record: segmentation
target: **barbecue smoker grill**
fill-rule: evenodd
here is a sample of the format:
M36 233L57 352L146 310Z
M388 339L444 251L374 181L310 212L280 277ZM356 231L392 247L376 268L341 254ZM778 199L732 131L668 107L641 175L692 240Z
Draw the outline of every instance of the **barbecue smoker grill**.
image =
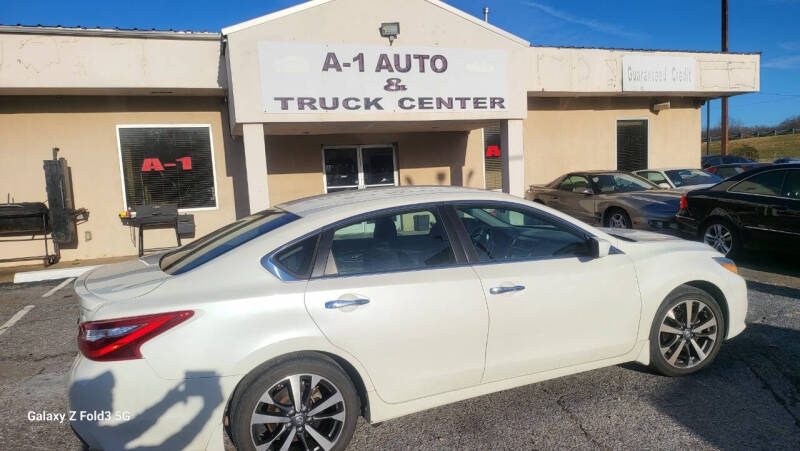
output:
M75 210L68 164L64 158L43 161L46 184L47 204L40 202L28 202L0 204L0 243L34 241L44 241L44 255L39 255L0 259L0 262L43 260L45 265L55 264L60 258L60 246L73 244L76 239L78 221L84 222L88 217L88 212L84 209ZM52 253L49 245L47 241L52 241ZM58 150L54 148L54 156Z

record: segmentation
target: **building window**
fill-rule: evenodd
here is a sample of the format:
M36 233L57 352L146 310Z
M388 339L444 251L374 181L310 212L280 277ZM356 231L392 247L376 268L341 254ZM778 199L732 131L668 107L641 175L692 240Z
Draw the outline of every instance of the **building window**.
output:
M648 168L648 120L617 120L617 169L624 171L634 171Z
M326 193L347 190L397 185L397 174L395 152L394 145L366 145L364 146L340 146L323 148L323 173Z
M138 126L118 126L118 134L125 204L125 208L134 208L142 205L177 204L180 209L217 208L213 154L210 125L152 126Z
M483 129L484 145L485 190L502 190L502 169L501 146L501 128L499 123L494 125L488 126Z

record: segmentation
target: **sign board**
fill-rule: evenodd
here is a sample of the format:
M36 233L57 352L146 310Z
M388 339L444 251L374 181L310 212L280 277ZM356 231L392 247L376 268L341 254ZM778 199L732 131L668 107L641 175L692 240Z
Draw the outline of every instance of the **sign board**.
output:
M622 62L623 78L623 91L683 92L695 90L695 58L690 56L668 56L628 54L623 56Z
M330 113L437 113L502 112L508 108L508 54L502 50L429 47L402 47L260 41L258 45L263 107L265 113L311 114Z

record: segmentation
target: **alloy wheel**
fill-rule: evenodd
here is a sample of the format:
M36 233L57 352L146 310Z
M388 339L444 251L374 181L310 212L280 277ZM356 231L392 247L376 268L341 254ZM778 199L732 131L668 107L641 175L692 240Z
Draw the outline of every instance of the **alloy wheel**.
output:
M625 229L629 228L627 219L623 213L618 212L612 214L609 219L609 227L614 228L621 228Z
M666 314L661 323L659 330L659 347L663 357L671 366L681 369L688 369L701 363L709 356L714 348L718 333L717 320L711 308L701 300L684 300L671 308Z
M341 437L346 415L344 399L339 389L329 380L321 376L313 374L295 374L287 377L276 383L263 393L251 416L251 431L253 444L258 451L277 450L283 451L294 450L317 451L331 449Z
M704 242L712 247L724 255L727 255L730 251L733 245L733 237L730 230L724 225L719 223L715 223L707 227L704 236Z

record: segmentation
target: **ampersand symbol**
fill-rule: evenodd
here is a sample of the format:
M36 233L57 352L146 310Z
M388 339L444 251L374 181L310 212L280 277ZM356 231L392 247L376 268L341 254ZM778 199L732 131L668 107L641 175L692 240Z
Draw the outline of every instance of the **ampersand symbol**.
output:
M408 88L404 85L400 85L401 79L399 78L390 78L386 80L386 85L384 86L384 90L392 92L393 91L404 91Z

